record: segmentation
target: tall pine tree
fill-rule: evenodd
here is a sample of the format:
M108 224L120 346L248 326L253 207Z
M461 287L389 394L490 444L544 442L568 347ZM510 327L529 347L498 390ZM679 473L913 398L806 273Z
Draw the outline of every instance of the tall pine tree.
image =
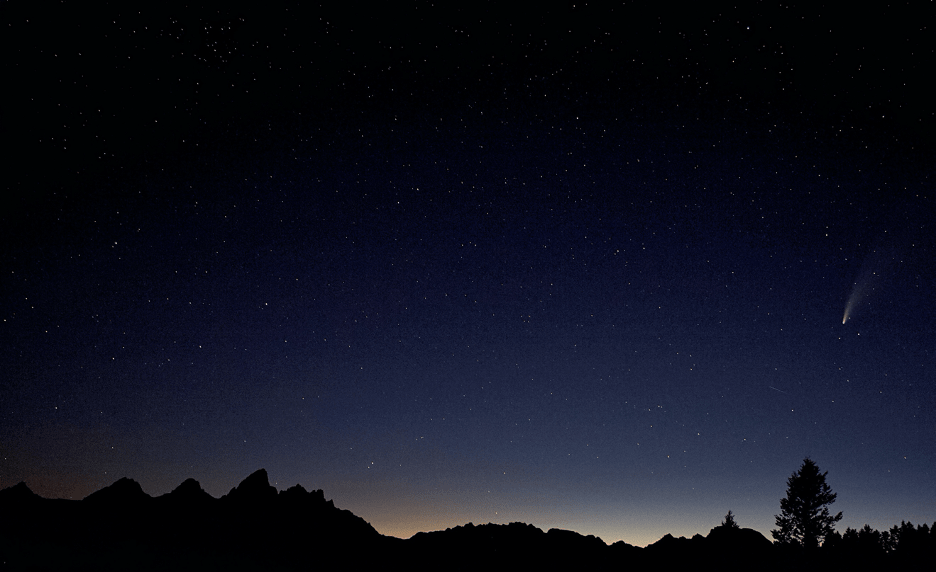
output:
M837 495L833 493L826 481L827 473L820 473L818 465L807 457L798 471L793 473L788 480L787 497L780 500L781 514L775 517L779 529L771 531L773 537L778 543L799 545L809 549L817 548L821 539L834 530L834 524L843 518L841 512L834 516L830 515L828 507L835 501Z

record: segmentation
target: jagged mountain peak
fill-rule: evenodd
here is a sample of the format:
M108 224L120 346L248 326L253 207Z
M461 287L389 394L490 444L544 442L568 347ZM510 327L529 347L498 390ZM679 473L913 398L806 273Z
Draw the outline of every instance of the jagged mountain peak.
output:
M123 504L145 502L152 498L142 490L141 485L134 480L126 477L122 477L111 485L92 493L83 499L83 502L94 503L102 503L106 504L117 503Z
M2 490L0 490L0 502L5 503L16 503L29 502L37 499L41 499L41 497L35 493L27 486L25 482L22 481L15 485Z
M204 490L198 481L193 478L188 478L169 493L160 497L176 503L203 503L217 500Z
M270 502L274 501L278 493L276 489L269 483L269 479L266 470L261 468L248 476L241 483L235 487L226 495L222 499L228 502L240 502L255 503Z

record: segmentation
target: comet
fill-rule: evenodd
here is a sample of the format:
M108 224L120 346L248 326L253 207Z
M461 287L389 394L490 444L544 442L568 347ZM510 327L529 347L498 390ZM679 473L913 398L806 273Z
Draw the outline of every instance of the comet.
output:
M890 281L889 277L906 271L909 263L927 253L918 246L922 244L932 244L931 222L932 212L930 205L916 201L900 201L893 209L886 222L890 230L885 229L862 262L860 272L853 285L845 306L843 317L843 325L855 317L866 305L867 301L880 293Z
M863 299L868 291L873 289L873 287L869 287L870 282L867 278L863 278L862 280L854 284L852 290L845 307L842 323L844 325L851 317L860 301Z
M881 280L881 276L878 271L884 263L885 258L879 250L874 250L865 261L859 279L854 283L845 307L842 323L844 325L854 314L863 300L871 293L877 289Z
M845 307L842 324L846 324L855 314L863 301L883 286L883 275L891 270L897 259L897 250L891 240L890 242L872 249L863 262L860 273L852 288Z

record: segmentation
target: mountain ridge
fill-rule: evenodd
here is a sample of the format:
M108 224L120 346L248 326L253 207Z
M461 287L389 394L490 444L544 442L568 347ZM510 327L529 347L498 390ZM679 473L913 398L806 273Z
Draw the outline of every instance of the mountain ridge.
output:
M706 536L674 537L670 534L643 548L618 541L609 545L598 537L555 528L546 531L527 523L461 525L443 530L419 532L406 540L380 534L369 522L325 499L322 489L310 491L297 484L281 491L270 485L267 471L259 468L218 499L208 494L195 479L188 478L170 492L152 497L135 480L124 477L80 500L46 499L34 493L23 481L0 492L0 560L13 568L64 569L201 569L205 567L232 569L305 570L325 564L383 565L394 560L416 569L508 568L636 565L641 566L690 566L706 560L736 559L742 562L757 562L759 569L776 570L794 565L807 569L831 559L831 553L809 557L775 544L755 530L722 525L712 528ZM869 564L855 557L853 564Z

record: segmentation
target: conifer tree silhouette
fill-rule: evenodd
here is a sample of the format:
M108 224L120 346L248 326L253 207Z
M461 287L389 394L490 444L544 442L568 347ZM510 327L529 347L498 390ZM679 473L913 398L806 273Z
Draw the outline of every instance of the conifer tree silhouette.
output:
M820 473L817 464L807 457L800 469L788 478L787 498L781 499L781 514L775 516L775 523L780 528L771 531L773 538L780 543L803 546L807 549L816 549L819 545L819 541L834 531L834 524L843 518L841 512L834 516L830 515L828 508L835 500L837 496L826 482L827 473Z

